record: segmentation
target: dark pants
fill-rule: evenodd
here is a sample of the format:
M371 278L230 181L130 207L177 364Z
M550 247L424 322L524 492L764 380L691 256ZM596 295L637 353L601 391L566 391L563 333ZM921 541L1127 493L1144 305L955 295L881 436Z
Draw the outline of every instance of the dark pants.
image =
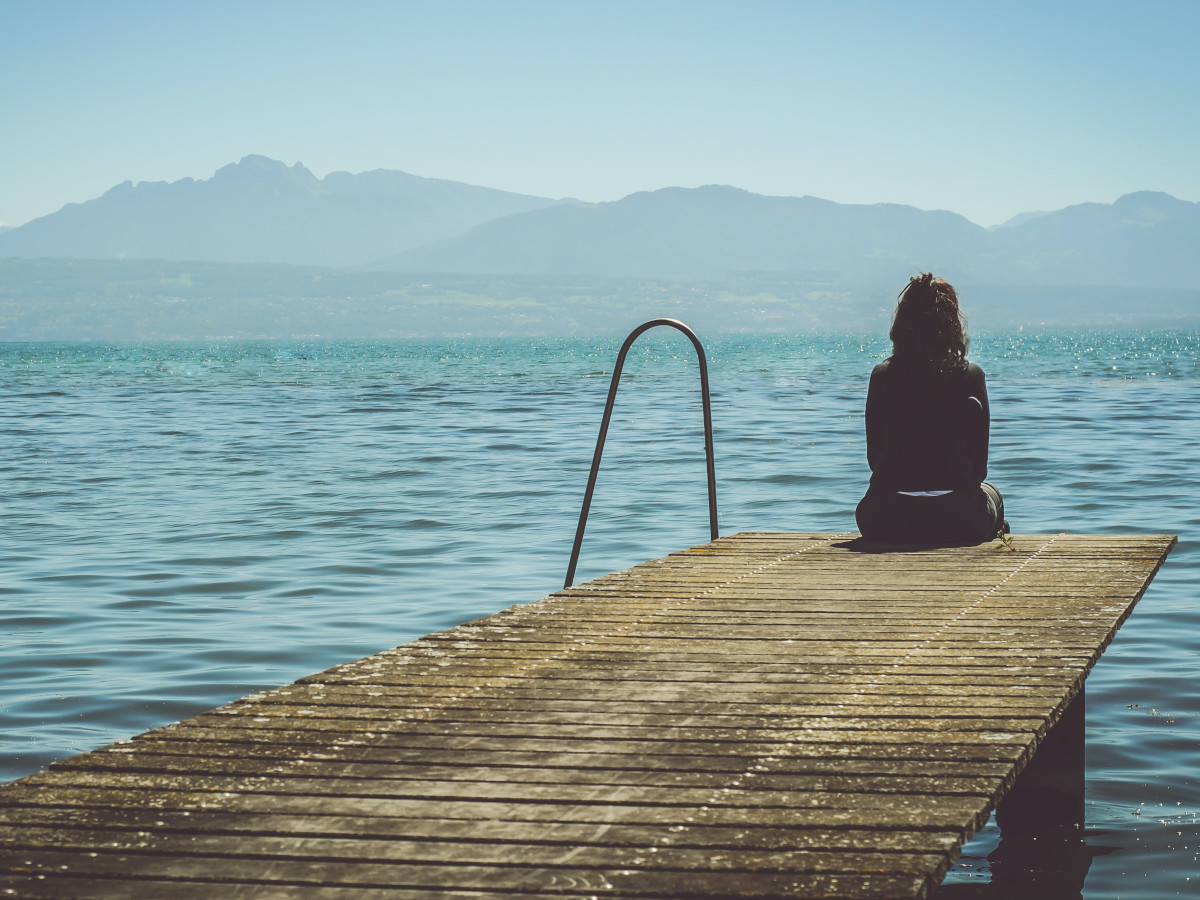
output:
M937 543L953 545L975 544L993 539L1004 526L1005 519L1003 499L996 486L984 481L978 489L957 490L945 495L932 497L915 497L874 487L870 487L856 509L856 518L861 535L869 540L890 543Z

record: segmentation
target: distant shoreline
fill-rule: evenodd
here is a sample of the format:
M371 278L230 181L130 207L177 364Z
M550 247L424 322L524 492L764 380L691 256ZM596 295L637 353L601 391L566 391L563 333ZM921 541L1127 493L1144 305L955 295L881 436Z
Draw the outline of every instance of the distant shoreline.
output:
M643 320L664 315L682 318L702 333L879 332L886 329L895 298L895 285L850 284L828 273L742 273L721 280L683 281L582 276L473 276L361 271L269 264L151 261L0 259L0 341L111 341L140 340L440 338L461 336L534 337L622 334ZM1183 328L1200 326L1200 290L1083 286L999 286L958 283L970 326L975 331L1066 327Z

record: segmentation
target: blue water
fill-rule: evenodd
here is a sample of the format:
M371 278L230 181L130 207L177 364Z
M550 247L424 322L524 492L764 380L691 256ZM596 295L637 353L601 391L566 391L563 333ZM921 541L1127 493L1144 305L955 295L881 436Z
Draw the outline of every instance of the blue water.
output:
M426 342L226 342L195 344L0 344L0 780L20 777L52 761L519 602L560 588L618 339ZM1200 620L1195 603L1200 565L1200 332L980 334L971 354L988 371L993 413L991 478L1003 488L1014 531L1174 532L1181 543L1088 681L1088 898L1200 896L1200 678ZM707 339L713 394L721 530L848 530L867 475L861 417L867 375L887 346L874 337L719 337ZM626 370L577 580L708 540L703 451L694 357L683 337L655 332L635 348ZM950 883L986 882L996 837L991 825L967 849Z

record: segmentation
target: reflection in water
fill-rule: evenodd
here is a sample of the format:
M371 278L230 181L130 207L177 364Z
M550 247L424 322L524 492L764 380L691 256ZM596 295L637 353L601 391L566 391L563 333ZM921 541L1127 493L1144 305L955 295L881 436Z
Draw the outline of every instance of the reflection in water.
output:
M1080 898L1093 853L1083 840L1085 818L1084 791L1086 691L1080 691L1037 747L1036 752L998 806L994 820L999 829L1000 843L987 855L991 876L990 884L948 883L934 895L941 900L948 898L986 897L992 900L1025 900L1029 898Z
M1044 834L1034 837L1022 836L1006 837L1002 835L998 845L986 858L991 882L947 882L933 892L933 900L1071 900L1082 897L1084 884L1094 856L1104 854L1105 850L1087 846L1077 828L1058 834Z

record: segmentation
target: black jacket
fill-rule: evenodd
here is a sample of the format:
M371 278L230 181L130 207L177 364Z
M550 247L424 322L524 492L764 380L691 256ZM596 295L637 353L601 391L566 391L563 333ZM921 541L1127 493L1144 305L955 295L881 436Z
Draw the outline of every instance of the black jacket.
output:
M870 380L866 409L867 458L872 471L871 486L894 491L956 490L975 487L986 478L990 414L983 369L971 363L962 371L943 376L927 367L898 361L892 358L874 367Z

